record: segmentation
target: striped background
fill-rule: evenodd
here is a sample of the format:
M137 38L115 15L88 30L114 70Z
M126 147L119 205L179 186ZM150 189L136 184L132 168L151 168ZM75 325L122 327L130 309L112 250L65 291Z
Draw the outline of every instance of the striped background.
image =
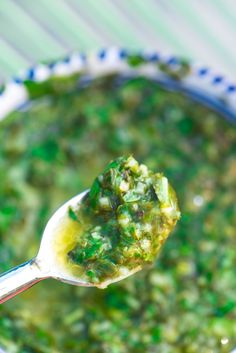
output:
M0 0L0 82L19 72L19 70L35 64L39 61L50 60L63 56L75 50L88 51L113 45L135 49L146 48L156 49L164 52L178 54L185 57L190 58L214 67L221 73L227 73L231 79L236 80L236 0L114 0Z

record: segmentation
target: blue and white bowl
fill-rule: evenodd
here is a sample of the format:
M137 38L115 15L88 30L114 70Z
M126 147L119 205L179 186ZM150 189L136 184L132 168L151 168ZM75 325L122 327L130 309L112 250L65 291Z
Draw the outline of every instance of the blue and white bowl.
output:
M139 75L145 76L157 81L162 85L171 90L181 91L192 99L195 100L216 110L231 122L236 122L236 85L228 78L221 75L210 68L198 63L184 61L174 56L162 54L155 52L131 52L123 49L115 48L104 49L86 56L80 53L75 53L63 59L47 64L40 64L32 67L10 81L0 90L0 120L7 116L9 113L26 105L31 100L31 92L28 83L45 83L54 78L64 78L72 76L79 78L79 82L75 80L76 85L84 83L84 81L91 80L95 77L107 74L118 73L129 77Z

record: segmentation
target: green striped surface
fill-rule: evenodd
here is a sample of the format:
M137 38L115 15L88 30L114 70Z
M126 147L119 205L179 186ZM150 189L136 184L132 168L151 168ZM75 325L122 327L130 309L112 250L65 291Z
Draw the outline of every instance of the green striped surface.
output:
M0 0L0 81L5 80L11 76L17 74L19 70L35 64L39 61L51 60L63 56L72 51L79 50L86 52L109 46L119 46L134 49L156 49L165 53L172 53L201 62L218 69L219 73L227 73L231 79L236 79L236 0L230 0L92 0Z

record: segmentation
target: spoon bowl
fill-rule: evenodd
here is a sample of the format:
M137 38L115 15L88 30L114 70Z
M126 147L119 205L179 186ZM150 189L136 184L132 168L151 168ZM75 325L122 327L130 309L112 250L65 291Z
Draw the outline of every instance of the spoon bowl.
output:
M67 267L62 264L59 260L59 257L55 249L55 245L57 241L58 234L68 218L68 211L69 207L79 207L89 190L86 190L72 198L60 207L53 215L48 222L44 230L38 254L35 258L20 265L0 275L0 304L1 304L29 288L35 284L47 278L52 278L73 285L91 287L96 284L91 283L72 274ZM121 280L133 274L141 269L141 265L118 276L108 279L101 284L97 284L96 287L105 288L110 284Z
M60 228L67 217L68 209L71 206L79 206L83 198L88 193L88 189L71 199L61 206L53 215L48 222L43 233L39 251L37 256L31 260L24 263L4 273L0 277L0 304L3 303L13 297L29 288L40 281L49 278L53 278L63 282L79 286L92 286L94 285L72 275L66 268L61 265L55 250L55 246L54 245Z
M48 274L48 276L67 283L80 286L93 286L90 283L80 279L78 277L74 276L58 260L58 256L55 250L55 244L59 233L61 228L68 217L68 207L78 207L89 190L87 190L79 194L74 197L61 206L53 215L48 222L43 233L39 251L37 257L36 255L35 261L41 269L44 274Z

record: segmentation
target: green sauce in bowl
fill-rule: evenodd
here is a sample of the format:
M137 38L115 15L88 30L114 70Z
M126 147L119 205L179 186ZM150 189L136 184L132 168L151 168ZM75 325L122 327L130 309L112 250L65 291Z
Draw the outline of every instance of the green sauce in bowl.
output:
M175 92L168 92L152 81L142 78L132 79L119 85L115 84L115 76L97 80L87 87L74 92L59 92L38 100L26 112L16 112L0 123L0 242L0 266L2 271L31 257L36 253L44 226L55 209L67 199L89 187L108 161L131 154L152 171L162 171L177 191L182 215L175 232L166 242L155 265L102 291L95 288L78 288L47 280L0 308L0 344L9 352L84 352L99 353L188 352L192 353L229 352L235 344L236 326L235 230L236 226L236 171L235 157L236 149L236 130L213 111Z

